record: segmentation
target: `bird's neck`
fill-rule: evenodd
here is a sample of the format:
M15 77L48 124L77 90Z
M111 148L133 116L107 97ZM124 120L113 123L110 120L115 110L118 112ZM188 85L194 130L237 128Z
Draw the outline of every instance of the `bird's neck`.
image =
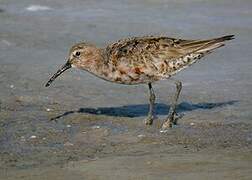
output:
M90 59L88 67L89 68L85 67L86 70L95 75L106 80L108 75L111 68L109 67L108 58L105 50L103 49L99 49L97 48L95 53L95 56L92 56L92 59Z

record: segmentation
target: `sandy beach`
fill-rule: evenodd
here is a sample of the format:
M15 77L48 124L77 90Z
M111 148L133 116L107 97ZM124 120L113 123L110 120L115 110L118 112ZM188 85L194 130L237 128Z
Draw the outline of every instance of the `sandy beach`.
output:
M46 1L38 0L27 0L19 1L9 0L0 2L0 180L25 179L51 179L94 180L107 179L111 180L118 179L156 179L160 180L175 179L194 179L248 180L252 178L252 60L252 35L252 2L248 0L237 1L183 0L178 2L174 0L103 1L59 0ZM175 76L183 82L183 89L179 100L178 113L182 116L177 126L161 133L160 127L169 110L170 104L176 87L168 81L160 81L153 85L157 98L155 110L157 118L153 126L145 126L143 122L148 112L148 85L131 86L121 85L106 82L86 72L74 69L67 71L48 88L44 86L49 77L65 62L70 46L81 41L91 42L102 47L119 39L132 36L161 35L189 39L211 38L235 33L235 39L189 68Z

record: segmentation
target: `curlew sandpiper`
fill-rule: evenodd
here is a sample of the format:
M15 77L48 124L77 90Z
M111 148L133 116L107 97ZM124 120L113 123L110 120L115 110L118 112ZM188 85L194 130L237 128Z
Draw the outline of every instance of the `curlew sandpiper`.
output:
M150 95L149 99L150 103L148 116L145 120L145 124L150 125L153 123L153 114L155 99L155 94L152 85L153 82L166 79L172 79L171 77L183 69L188 67L196 62L207 54L211 53L214 50L225 45L224 41L233 39L233 35L230 35L206 40L188 40L165 37L156 37L152 36L129 38L120 40L103 48L98 48L94 45L87 43L78 43L71 48L67 62L54 74L46 84L48 86L62 73L69 68L74 67L90 72L98 77L111 82L130 85L137 84L148 84L149 91ZM181 81L174 80L177 89L167 117L162 126L162 130L177 123L176 110L176 106L182 86Z

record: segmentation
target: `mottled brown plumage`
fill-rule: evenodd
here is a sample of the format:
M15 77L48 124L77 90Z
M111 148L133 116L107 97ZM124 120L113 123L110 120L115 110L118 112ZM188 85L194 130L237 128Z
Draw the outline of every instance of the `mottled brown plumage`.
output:
M152 36L131 38L119 40L119 41L109 45L105 48L98 48L93 45L85 43L79 43L73 46L70 51L67 63L56 73L53 76L47 83L46 86L49 86L54 79L67 69L71 67L76 67L87 71L105 80L117 83L126 84L138 84L145 83L149 85L151 96L150 112L148 118L147 124L152 124L152 112L155 96L152 88L151 83L158 80L167 79L174 75L178 72L196 62L204 56L210 53L215 49L224 46L224 41L233 39L233 35L232 35L206 40L187 40L165 37L156 37ZM173 110L168 117L169 121L174 123L175 108L174 106ZM181 83L177 81L177 92L180 92L181 88ZM176 102L180 93L177 93L175 100ZM163 127L168 126L164 124Z
M227 36L215 39L207 40L184 40L165 37L150 37L134 38L122 40L108 46L105 50L106 63L110 65L111 71L114 75L112 79L107 79L117 83L131 84L146 83L168 78L176 73L192 64L202 57L206 54L219 47L224 46L223 41L228 40L232 38L232 36Z

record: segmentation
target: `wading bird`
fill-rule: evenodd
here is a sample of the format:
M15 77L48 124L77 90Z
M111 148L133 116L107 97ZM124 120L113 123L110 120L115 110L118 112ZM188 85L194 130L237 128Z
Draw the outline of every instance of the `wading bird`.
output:
M150 99L149 112L144 124L151 125L153 122L153 114L155 98L154 91L152 87L152 83L159 80L172 79L171 77L180 71L190 66L209 53L218 48L224 46L224 41L233 39L233 35L229 35L227 36L205 40L187 40L165 37L156 37L152 36L123 39L111 44L104 48L98 48L94 45L87 43L78 43L71 48L67 62L54 74L46 84L48 86L62 73L69 68L74 67L87 71L98 77L111 82L130 85L141 84L147 84L149 89ZM176 85L176 91L173 102L170 107L169 113L162 126L163 129L170 127L174 124L176 124L176 107L178 98L182 87L182 82L173 79Z

